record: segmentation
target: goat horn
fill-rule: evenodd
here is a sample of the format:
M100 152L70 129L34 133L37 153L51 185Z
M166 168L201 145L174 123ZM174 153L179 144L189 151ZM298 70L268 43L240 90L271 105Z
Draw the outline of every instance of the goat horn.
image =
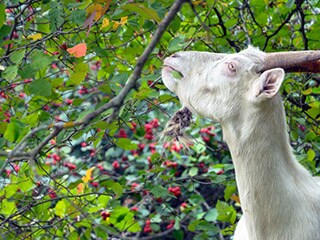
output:
M264 63L263 71L273 68L277 68L278 67L282 68L287 72L301 72L320 73L320 51L299 51L295 52L287 52L267 53L266 55Z

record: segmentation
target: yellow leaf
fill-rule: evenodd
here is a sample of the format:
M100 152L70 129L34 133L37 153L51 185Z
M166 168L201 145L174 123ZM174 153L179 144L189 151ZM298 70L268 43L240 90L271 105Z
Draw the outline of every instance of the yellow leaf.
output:
M103 18L102 25L100 28L100 30L104 28L109 26L110 22L107 18Z
M68 53L73 55L77 58L85 56L86 54L87 47L85 43L81 43L71 48L69 48L67 49Z
M240 203L240 199L239 196L233 194L230 198L231 199L237 203Z
M117 29L120 25L120 23L116 21L113 21L114 25L113 23L113 30L117 30Z
M111 0L106 0L104 1L98 1L96 2L101 2L99 3L94 3L87 8L86 11L88 15L96 14L94 16L94 20L97 21L102 17L109 8L109 6L111 2ZM99 4L101 3L102 3L103 4Z
M63 124L63 128L67 128L74 127L75 123L74 125L74 122L67 122Z
M89 181L90 179L91 181L92 172L94 169L94 167L91 168L86 171L86 174L82 179L84 183L88 183Z
M120 23L121 25L122 26L126 24L128 20L128 18L126 15L125 17L121 17Z
M31 35L27 37L27 39L38 40L42 38L42 37L41 33L38 33Z
M80 194L84 192L84 184L83 183L79 183L77 186L77 192Z

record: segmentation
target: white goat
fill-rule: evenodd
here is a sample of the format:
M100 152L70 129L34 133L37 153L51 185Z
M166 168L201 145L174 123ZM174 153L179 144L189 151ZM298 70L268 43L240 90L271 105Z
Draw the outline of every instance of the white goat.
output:
M163 81L170 90L177 94L183 106L195 113L221 123L224 138L230 149L236 173L236 180L240 197L243 216L239 222L234 236L234 240L320 240L320 187L315 180L296 160L293 154L286 129L285 113L281 98L278 91L284 79L285 71L292 71L320 72L320 51L312 51L272 53L265 53L251 47L237 54L221 54L201 52L179 52L165 59L162 74ZM182 78L178 79L174 71L180 72Z

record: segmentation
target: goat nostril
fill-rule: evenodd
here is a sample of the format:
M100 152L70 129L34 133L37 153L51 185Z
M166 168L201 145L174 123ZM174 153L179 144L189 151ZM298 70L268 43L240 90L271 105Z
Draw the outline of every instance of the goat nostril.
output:
M180 56L178 53L173 54L171 56L172 58L176 58Z

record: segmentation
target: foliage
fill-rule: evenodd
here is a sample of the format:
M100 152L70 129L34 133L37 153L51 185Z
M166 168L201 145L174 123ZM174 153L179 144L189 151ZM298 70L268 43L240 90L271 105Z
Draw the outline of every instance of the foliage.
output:
M0 169L0 221L1 236L6 239L106 239L113 236L122 239L228 239L234 230L237 219L241 215L231 159L226 147L223 142L219 126L199 118L195 119L190 132L196 144L187 151L175 142L158 142L158 135L169 118L179 106L178 100L162 84L160 75L163 58L177 51L186 50L236 52L251 44L265 51L320 49L318 33L320 29L320 5L318 1L264 1L260 0L244 1L186 1L169 25L152 52L143 54L151 42L161 36L157 30L174 2L170 0L129 1L97 0L29 1L5 0L0 6L0 75ZM319 76L307 74L288 75L282 91L287 112L292 144L300 161L315 175L320 173ZM141 55L148 58L141 64ZM141 74L135 71L143 66Z

